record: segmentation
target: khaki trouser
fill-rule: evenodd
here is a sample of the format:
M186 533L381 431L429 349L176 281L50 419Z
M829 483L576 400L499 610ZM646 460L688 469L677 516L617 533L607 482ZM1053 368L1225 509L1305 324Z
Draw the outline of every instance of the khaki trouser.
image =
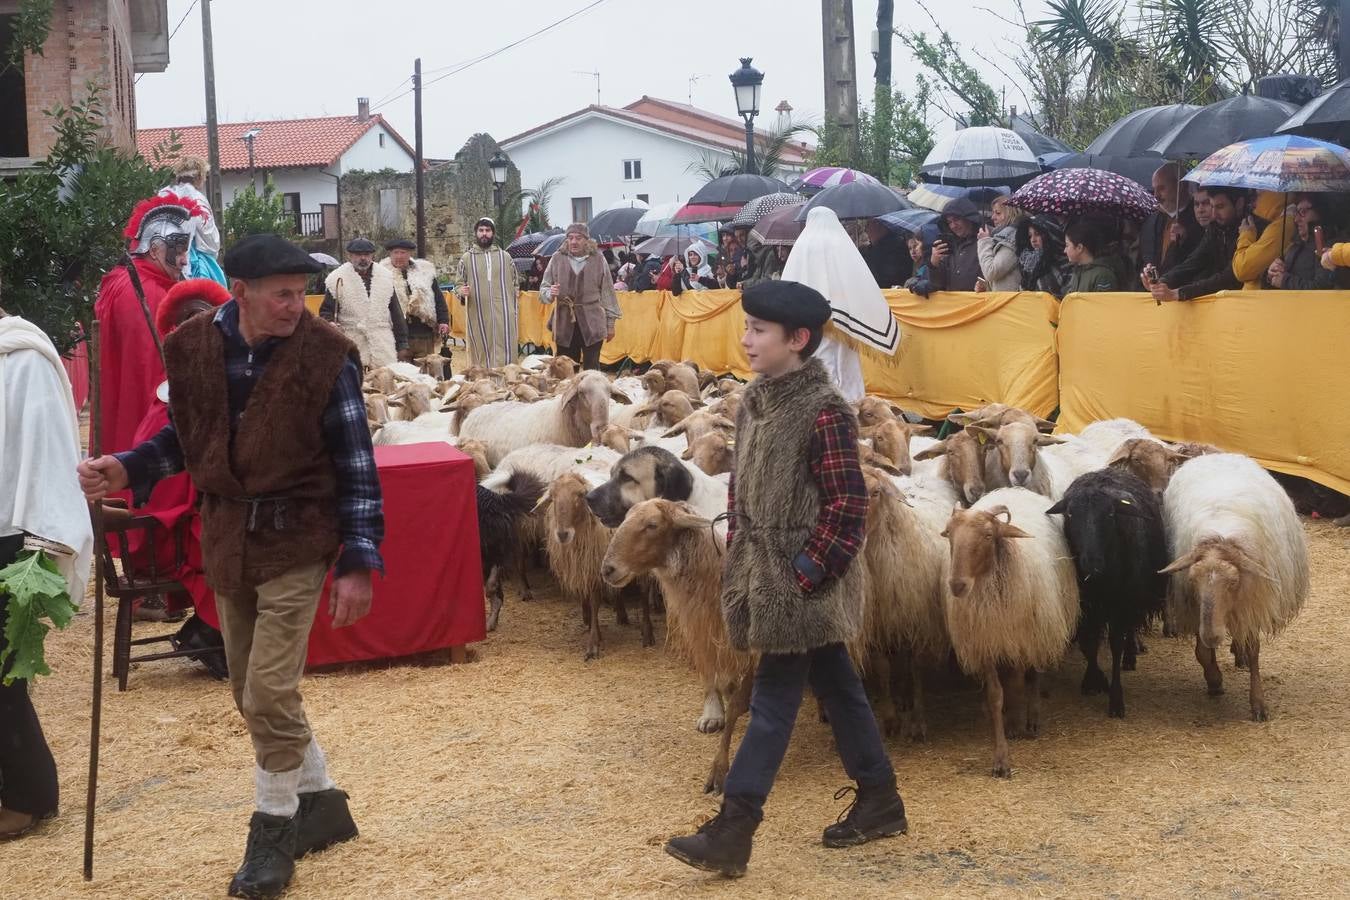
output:
M299 688L306 658L309 634L331 561L325 561L297 567L257 587L229 596L217 594L217 604L234 700L250 732L258 766L268 772L288 772L301 766L311 735Z

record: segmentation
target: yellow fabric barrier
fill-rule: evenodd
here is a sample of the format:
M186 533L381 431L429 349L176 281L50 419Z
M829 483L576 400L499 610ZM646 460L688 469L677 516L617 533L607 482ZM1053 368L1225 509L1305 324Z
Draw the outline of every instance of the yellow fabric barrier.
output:
M1203 442L1252 456L1266 468L1308 478L1343 493L1350 493L1350 370L1345 361L1346 334L1350 334L1350 297L1340 292L1230 292L1185 303L1156 304L1147 294L1071 294L1063 303L1058 339L1061 375L1061 430L1077 431L1093 420L1125 416L1136 420L1164 439Z

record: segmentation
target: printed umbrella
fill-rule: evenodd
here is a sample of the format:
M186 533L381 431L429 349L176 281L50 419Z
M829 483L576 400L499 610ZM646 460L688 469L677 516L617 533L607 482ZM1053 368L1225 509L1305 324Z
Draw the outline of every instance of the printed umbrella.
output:
M635 199L622 201L595 214L588 223L588 227L593 237L606 238L622 238L635 233L634 229L649 208L645 202Z
M668 224L657 230L653 237L694 237L716 245L719 241L719 223L713 222L700 222L679 225Z
M529 258L535 251L549 236L542 232L536 232L526 234L516 239L506 248L509 255L515 258Z
M892 230L906 234L923 234L926 228L929 232L934 231L942 216L940 212L924 208L902 209L876 218Z
M1280 192L1340 192L1350 190L1350 150L1332 143L1295 135L1281 135L1234 143L1209 156L1185 176L1184 180L1206 187L1234 187Z
M729 220L735 216L743 204L729 205L721 205L702 203L696 203L691 200L682 207L671 219L669 224L677 225L698 222L723 221Z
M791 183L790 189L802 195L809 197L828 187L859 180L877 182L876 178L866 173L850 168L830 166L815 168L805 173Z
M682 255L692 248L696 250L706 259L716 251L715 247L707 242L695 237L671 235L651 238L639 244L634 248L636 252L649 254L661 257L676 255Z
M1080 154L1063 154L1052 161L1048 159L1042 159L1048 170L1084 168L1105 170L1124 176L1150 190L1154 171L1161 165L1171 165L1157 156L1094 156L1086 153Z
M1141 220L1157 210L1157 201L1151 194L1126 177L1098 169L1064 169L1042 174L1012 194L1010 201L1015 207L1029 212L1050 214L1065 218L1091 213Z
M1172 104L1152 107L1136 110L1119 119L1099 135L1084 151L1084 155L1092 157L1118 157L1157 156L1156 152L1149 149L1158 139L1202 108L1192 104Z
M1269 136L1295 112L1296 106L1280 101L1244 94L1205 106L1180 123L1161 137L1150 149L1168 159L1203 158L1230 144L1254 138Z
M1339 82L1302 107L1275 130L1276 134L1294 133L1318 138L1343 141L1350 138L1350 78Z
M919 170L931 180L946 183L971 183L1005 182L1038 173L1042 170L1039 161L1022 137L1010 129L986 126L959 130L939 140L933 147Z
M796 216L802 206L780 208L761 218L750 233L750 237L767 246L790 246L794 244L804 228L804 221L797 221Z
M768 194L789 191L788 186L778 179L766 176L747 174L734 174L719 177L708 182L691 196L688 205L709 205L734 207L732 213L749 201Z
M679 211L683 204L676 201L656 205L648 209L636 224L634 233L652 236L657 234L663 226L667 225L673 216Z
M855 180L828 188L815 195L804 205L797 208L796 219L804 223L810 210L822 206L832 209L840 220L877 217L897 210L910 208L913 204L899 195L895 190L874 180L866 181Z
M730 227L751 227L768 213L780 208L799 205L805 202L802 196L789 192L779 192L760 197L745 204L728 223Z
M999 196L1009 196L1012 192L1009 186L980 186L970 187L955 185L921 183L908 193L907 199L912 203L928 209L943 212L950 203L958 199L967 199L979 205L988 206Z

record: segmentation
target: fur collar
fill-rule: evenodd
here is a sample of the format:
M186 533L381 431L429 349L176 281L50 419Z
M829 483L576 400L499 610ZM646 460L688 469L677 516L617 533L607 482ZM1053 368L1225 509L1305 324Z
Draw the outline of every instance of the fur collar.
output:
M807 394L814 394L822 388L831 386L829 376L823 365L817 357L813 356L801 367L778 377L759 377L746 389L744 405L755 419L771 416L784 407L799 405Z

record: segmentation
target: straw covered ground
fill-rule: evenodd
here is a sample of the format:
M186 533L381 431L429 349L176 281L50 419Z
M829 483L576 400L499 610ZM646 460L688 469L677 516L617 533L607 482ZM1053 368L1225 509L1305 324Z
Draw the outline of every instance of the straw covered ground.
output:
M1042 738L1013 744L1014 779L994 780L979 692L956 682L932 695L929 745L890 744L910 813L911 835L851 851L825 851L818 833L840 810L831 793L845 782L828 733L807 704L758 840L748 878L728 884L681 866L660 851L666 837L694 828L714 807L700 792L716 738L694 732L700 692L684 665L660 649L641 649L636 627L618 628L606 612L606 655L585 664L579 612L548 590L531 606L509 597L501 625L466 667L424 663L352 668L310 676L304 685L309 712L362 829L361 839L300 863L290 897L831 896L1344 896L1350 880L1350 702L1350 533L1313 521L1314 594L1298 621L1261 655L1273 719L1261 725L1248 720L1245 676L1225 661L1228 694L1210 699L1188 644L1155 636L1126 687L1129 718L1108 720L1104 697L1082 698L1076 654L1051 676ZM54 676L38 685L36 700L61 770L62 814L39 833L0 849L0 897L221 897L240 854L252 797L251 746L224 687L181 660L139 666L125 695L106 682L95 882L80 881L92 618L86 611L67 631L48 638Z

